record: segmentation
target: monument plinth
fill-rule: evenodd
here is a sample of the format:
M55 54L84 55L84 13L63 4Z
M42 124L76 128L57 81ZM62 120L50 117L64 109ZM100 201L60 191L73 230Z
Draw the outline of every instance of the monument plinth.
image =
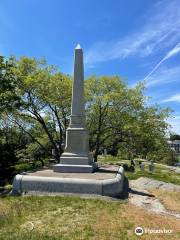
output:
M53 166L53 170L56 172L67 172L75 173L82 172L80 173L87 172L93 172L97 165L94 163L92 154L89 151L89 137L88 132L85 127L85 119L84 86L84 76L83 55L83 51L79 44L75 47L74 62L74 74L73 79L72 98L70 124L66 132L66 142L65 151L60 158L60 163Z

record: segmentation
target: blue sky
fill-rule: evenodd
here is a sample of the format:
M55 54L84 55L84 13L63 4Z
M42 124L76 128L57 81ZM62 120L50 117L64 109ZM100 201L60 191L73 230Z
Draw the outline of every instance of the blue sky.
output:
M163 107L169 106L174 110L173 115L174 117L168 120L172 125L174 131L180 134L180 0L102 0L100 1L90 0L6 0L0 0L0 54L7 56L14 54L19 57L23 55L37 57L45 57L50 64L58 65L64 73L72 73L73 55L73 49L79 42L84 49L85 61L85 73L86 77L92 74L101 75L119 75L127 79L129 85L132 86L138 82L145 80L147 89L146 94L152 97L152 102L157 102Z

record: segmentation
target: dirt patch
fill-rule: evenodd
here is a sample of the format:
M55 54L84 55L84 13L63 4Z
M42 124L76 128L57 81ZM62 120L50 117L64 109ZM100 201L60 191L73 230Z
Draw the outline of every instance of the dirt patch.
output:
M153 194L162 202L166 209L167 209L171 211L180 212L180 193L175 191L159 190L151 190L149 191Z

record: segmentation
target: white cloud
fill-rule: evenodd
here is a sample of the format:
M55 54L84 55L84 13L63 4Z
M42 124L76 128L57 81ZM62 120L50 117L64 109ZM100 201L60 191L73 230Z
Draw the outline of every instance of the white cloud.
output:
M180 52L180 41L175 47L168 52L164 58L164 60L166 60L170 58Z
M168 98L163 100L162 102L165 102L163 103L168 102L179 102L180 104L180 93L179 93L177 94L176 94Z
M148 78L148 82L146 79L146 85L147 87L151 87L160 84L158 85L162 84L161 85L174 82L180 82L180 67L178 66L173 67L169 68L168 68L164 66L162 67L161 65L161 68L160 68L150 76Z
M180 134L180 115L177 115L167 121L171 126L171 131L176 132L174 133Z
M160 66L163 62L172 57L180 52L180 41L176 46L166 53L165 57L160 61L159 62L153 69L154 70L150 70L152 71L147 75L146 76L144 79L145 80L147 80Z
M85 63L92 65L95 63L115 59L122 59L134 54L137 54L142 57L147 56L160 50L168 47L176 43L180 38L180 33L179 29L180 25L180 8L177 0L172 1L163 1L155 5L149 14L147 15L145 23L140 30L133 34L131 34L127 37L121 40L114 41L108 42L99 42L95 44L90 49L86 51ZM174 52L170 53L174 55Z

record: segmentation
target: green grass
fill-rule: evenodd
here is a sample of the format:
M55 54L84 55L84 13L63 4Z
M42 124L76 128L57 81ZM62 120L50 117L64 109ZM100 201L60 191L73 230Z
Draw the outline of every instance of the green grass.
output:
M135 168L135 172L126 172L126 176L127 176L129 180L134 180L139 178L140 177L148 177L157 180L171 183L180 185L180 174L170 171L166 166L158 165L155 164L155 171L152 173L148 171L148 164L150 163L145 163L145 170L143 171L140 170L139 166L136 166ZM130 167L130 161L128 160L122 160L119 158L108 155L105 157L101 157L98 159L100 163L105 164L122 165L125 163L129 165Z
M85 199L73 196L50 196L34 196L14 197L0 196L0 240L70 240L110 240L138 240L139 238L134 233L135 227L140 226L155 229L160 229L164 228L169 229L174 229L174 235L159 235L158 239L166 240L173 239L171 240L179 239L180 235L178 235L177 230L179 227L177 220L172 217L166 217L161 215L148 213L147 211L130 204L127 200L115 201L106 201L98 199ZM130 179L136 179L140 177L148 177L159 180L180 184L180 174L176 174L171 172L163 166L157 166L154 173L149 173L146 166L145 171L141 171L137 166L134 173L126 172L126 176ZM147 235L141 237L141 239L150 239L151 236ZM117 159L111 158L111 161L116 165ZM129 163L125 160L117 163L120 163L124 162ZM171 198L167 200L171 203ZM11 186L7 186L8 190Z
M118 157L109 155L103 156L99 155L101 156L98 156L98 162L104 164L111 164L126 163L130 161L128 160L124 160L123 158L123 160Z
M139 178L140 177L146 177L161 181L168 182L166 183L171 183L175 184L180 185L180 174L171 173L167 172L163 172L159 170L155 170L155 172L151 173L145 170L146 171L137 170L137 167L134 173L128 172L125 173L129 180L134 180Z
M102 164L106 164L119 165L126 163L126 164L130 164L130 160L126 159L122 159L121 157L117 156L108 155L104 156L100 155L98 157L98 162ZM139 160L141 161L144 159L134 159L138 162Z
M170 236L163 236L157 239L172 239L178 239L179 236L176 231L176 220L172 218L167 218L160 215L153 215L143 210L131 205L126 201L106 201L98 199L83 199L79 197L69 196L58 196L54 197L42 196L27 196L23 197L0 197L0 240L30 240L62 240L86 240L90 239L94 240L98 239L99 240L135 240L140 239L134 233L135 227L140 226L148 227L149 226L160 228L163 222L163 227L169 227L174 229L174 234ZM141 239L147 239L145 237Z
M110 239L112 235L116 239L128 239L127 234L128 229L132 228L134 224L126 220L122 220L122 223L118 226L114 226L118 231L112 228L112 232L107 229L107 225L114 221L118 223L119 216L115 214L118 207L118 213L121 214L121 202L116 203L116 202L109 203L109 202L93 199L82 199L78 197L40 197L31 196L27 197L12 197L0 198L0 239L6 240L11 239L16 240L33 239L61 239L65 240L76 239L91 239L97 236L97 239L102 239L98 232L99 228L99 232L105 235L104 239ZM106 225L105 229L101 229L100 224L105 224ZM34 225L34 229L32 231L32 224ZM130 239L136 239L135 237Z
M12 189L12 185L8 184L4 186L0 186L0 194L7 192L10 192Z

